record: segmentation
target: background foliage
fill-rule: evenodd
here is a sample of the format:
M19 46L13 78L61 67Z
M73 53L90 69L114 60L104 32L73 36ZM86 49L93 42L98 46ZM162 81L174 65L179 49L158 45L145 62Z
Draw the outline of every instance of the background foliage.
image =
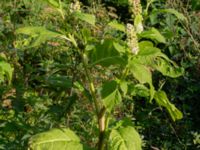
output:
M137 130L142 138L142 149L163 150L181 150L186 149L191 150L200 148L200 120L199 116L200 76L200 18L200 4L198 0L181 1L177 0L153 0L141 1L143 12L143 25L145 30L137 36L139 43L139 48L144 50L138 52L138 57L133 59L132 64L127 62L131 53L126 41L128 36L125 31L125 25L133 22L128 0L106 0L98 1L90 0L78 1L62 0L62 10L59 6L58 1L45 0L0 0L0 7L0 123L0 149L27 149L28 143L34 142L34 135L55 128L71 128L63 131L70 136L70 140L80 145L80 141L90 147L96 147L99 132L94 110L93 101L81 56L76 46L86 53L89 68L96 90L97 97L101 98L108 111L110 119L110 135L106 143L109 149L118 144L113 138L120 134L126 138L126 132L130 132L137 137ZM124 67L127 63L131 73L121 79ZM183 113L183 118L175 122L173 121L182 117L177 109L175 115L172 109L174 105ZM146 59L150 58L149 53L157 60L159 64L151 63ZM149 103L153 88L157 90L153 101ZM80 9L85 13L71 13ZM59 134L59 130L53 129L54 135ZM145 50L145 47L151 50L148 54ZM171 66L175 66L175 70L170 70ZM166 100L167 104L163 104L161 100ZM135 129L130 128L130 123Z

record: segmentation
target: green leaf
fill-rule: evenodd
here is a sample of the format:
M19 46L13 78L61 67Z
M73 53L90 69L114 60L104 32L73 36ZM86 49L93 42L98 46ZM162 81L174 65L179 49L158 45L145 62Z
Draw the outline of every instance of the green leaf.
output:
M62 6L63 8L63 4L61 0L41 0L39 1L46 2L48 4L60 13L63 19L65 18L64 12Z
M112 21L107 25L115 29L120 31L125 32L125 26L124 25L119 23L115 20L113 21Z
M72 81L69 77L65 76L58 76L55 75L48 77L46 81L49 86L54 88L58 88L59 87L63 89L71 88L72 86Z
M151 67L151 68L156 70L162 73L164 76L168 76L173 78L178 77L184 74L184 69L178 66L164 54L161 51L161 50L153 46L151 42L143 41L144 42L140 42L139 45L140 50L138 54L137 60L143 64L144 65Z
M140 137L138 133L133 127L129 126L125 127L120 127L117 129L113 129L110 134L109 138L108 143L109 150L142 150L141 146L142 144L141 138Z
M4 81L5 80L5 76L6 77L10 85L12 78L13 74L13 70L14 70L9 63L8 63L4 61L0 61L0 83Z
M143 41L139 43L139 51L138 56L150 56L150 55L155 57L159 55L161 53L160 49L159 49L155 47L153 47L153 43L148 41Z
M148 97L149 97L150 93L149 95L149 90L145 85L141 84L138 84L134 85L134 86L130 88L131 95L133 96Z
M136 58L134 59L133 57L132 61L130 61L128 65L130 70L133 75L140 83L145 84L143 83L148 83L150 87L150 102L153 98L154 94L154 87L152 83L152 74L150 70L150 68L145 65L144 65Z
M109 111L111 111L113 108L115 106L121 102L121 95L118 89L118 85L116 81L112 81L108 82L104 83L104 84L101 91L102 100L104 105L107 109Z
M113 40L111 39L105 39L103 43L97 45L93 51L92 52L91 57L92 65L97 65L95 64L101 65L105 67L107 67L111 65L121 65L125 66L126 62L127 61L123 59L118 50L116 50L116 49L113 45Z
M145 31L144 31L140 34L138 35L142 38L145 38L150 39L156 41L160 43L166 43L166 39L165 38L157 29L153 28L149 29L151 30Z
M124 81L120 81L120 89L122 90L124 97L127 93L128 89L128 82Z
M155 61L154 61L155 63L151 66L160 72L164 75L167 76L174 78L178 77L184 74L184 69L182 67L178 67L176 64L171 61L160 57L157 57ZM168 56L164 57L166 58Z
M174 15L179 19L185 21L187 21L187 18L181 13L174 9L160 9L158 10L159 12L170 13Z
M173 104L169 101L165 92L163 91L157 91L154 96L155 101L156 99L157 104L161 106L166 108L168 111L173 121L175 121L179 119L182 119L183 115L182 115L181 111L178 110L174 105L175 104Z
M59 8L60 7L59 0L45 0L47 3L56 8Z
M48 40L52 38L59 37L60 37L63 35L57 32L51 31L47 29L44 27L22 27L24 28L20 28L16 30L17 35L18 34L22 34L29 35L31 37L35 39L35 41L34 39L30 45L30 47L35 47L40 45Z
M135 59L131 59L133 60L129 62L129 68L135 78L141 83L152 83L152 74L149 68L146 66L142 64L138 61Z
M74 16L81 20L86 22L94 26L95 24L95 20L96 20L94 15L89 14L80 12L81 11L76 11L74 14Z
M83 146L80 142L80 140L76 134L72 131L69 129L52 129L49 131L37 134L31 137L29 141L29 149L32 150L53 150L57 149L60 150L83 150Z
M120 53L125 53L126 52L126 48L118 43L117 42L113 42L113 45L116 50Z

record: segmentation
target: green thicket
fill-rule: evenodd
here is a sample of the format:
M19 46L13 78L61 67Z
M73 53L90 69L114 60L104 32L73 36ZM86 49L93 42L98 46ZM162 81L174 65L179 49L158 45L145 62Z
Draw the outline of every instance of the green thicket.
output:
M195 150L200 148L200 120L199 116L200 112L200 18L200 1L194 0L87 0L0 0L0 149L6 149L21 150L25 149L36 150L40 149L57 150L73 149L82 150L96 149L101 150L159 150Z

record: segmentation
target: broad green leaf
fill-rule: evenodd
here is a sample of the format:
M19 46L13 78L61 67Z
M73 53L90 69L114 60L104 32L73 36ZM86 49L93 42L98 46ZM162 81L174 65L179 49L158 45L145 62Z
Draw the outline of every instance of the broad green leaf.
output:
M91 57L92 65L101 65L105 67L107 67L111 65L124 65L126 64L126 60L121 57L123 56L120 56L120 54L118 50L116 50L116 49L113 45L113 40L111 39L105 39L103 43L97 45L93 51L92 50Z
M32 150L83 150L83 146L80 142L80 140L76 134L72 131L69 129L52 129L49 131L37 134L31 137L29 141L29 149Z
M76 17L81 20L86 22L92 25L95 25L95 16L90 14L79 12L81 11L77 11L74 13L75 17Z
M140 137L138 133L133 127L129 126L125 127L120 127L117 129L113 129L110 134L109 138L108 143L109 150L142 150L141 146L142 144L141 138Z
M155 101L156 99L157 104L161 106L166 108L168 111L173 121L175 121L179 119L182 119L183 115L182 115L181 111L178 110L174 105L175 104L173 104L169 101L165 92L163 91L157 91L154 96Z
M164 36L155 28L151 28L150 30L146 31L144 31L138 35L142 38L146 38L149 39L154 40L160 43L166 43L166 40Z
M111 111L113 107L120 103L121 101L121 95L118 89L118 85L116 81L112 81L108 82L104 83L104 84L101 91L102 100L104 105L107 109L109 111Z
M151 56L155 56L155 57L159 55L161 53L160 49L159 49L155 47L153 47L153 43L148 41L143 41L139 43L139 50L140 48L138 55L139 56L148 56L146 57Z
M0 83L4 81L5 80L5 76L6 77L10 85L12 79L13 71L14 70L9 63L8 63L4 61L0 61Z
M160 9L158 10L159 12L170 13L174 15L179 19L185 21L187 21L187 18L181 13L174 9Z
M141 83L152 83L152 74L149 68L146 66L142 64L138 61L135 59L131 59L133 60L129 62L129 68L135 78Z
M59 37L60 37L63 35L57 32L51 31L47 29L44 27L23 27L16 30L17 35L18 34L23 34L28 35L33 38L34 38L34 39L31 45L29 46L31 47L35 47L40 45L48 40L52 38Z
M113 28L120 31L125 32L125 26L124 25L119 23L115 20L113 21L111 21L108 25Z
M49 86L55 88L59 88L57 87L64 89L73 87L72 86L72 81L69 77L65 76L57 76L53 75L53 76L48 77L46 81Z
M154 94L154 87L152 83L152 74L149 67L148 67L144 65L139 61L138 60L133 58L132 61L130 61L128 65L130 70L133 75L140 83L145 84L143 83L148 83L150 87L150 102L153 98Z
M144 65L151 67L151 68L156 70L162 73L163 75L175 78L175 77L179 77L179 76L183 75L184 71L184 69L180 67L179 67L171 60L164 54L161 51L161 50L153 46L151 42L143 41L144 42L140 42L139 45L140 50L138 54L137 60L143 64Z
M181 67L179 67L171 61L165 59L160 57L157 57L155 61L154 61L155 63L151 66L154 68L163 74L163 75L168 76L174 78L178 77L182 75L183 75L184 71L185 70Z

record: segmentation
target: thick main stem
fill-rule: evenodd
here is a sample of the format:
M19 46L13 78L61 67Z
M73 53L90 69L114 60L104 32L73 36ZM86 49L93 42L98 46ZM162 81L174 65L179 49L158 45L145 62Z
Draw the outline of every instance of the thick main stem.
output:
M97 100L95 92L94 84L92 78L90 76L89 69L88 71L87 64L87 59L85 55L83 54L82 53L83 65L83 66L85 70L86 76L89 82L89 86L91 95L95 106L95 109L98 121L99 131L99 137L98 146L98 150L103 150L104 148L104 142L105 126L105 111L106 111L105 107L101 108L101 106L100 106L98 101Z

